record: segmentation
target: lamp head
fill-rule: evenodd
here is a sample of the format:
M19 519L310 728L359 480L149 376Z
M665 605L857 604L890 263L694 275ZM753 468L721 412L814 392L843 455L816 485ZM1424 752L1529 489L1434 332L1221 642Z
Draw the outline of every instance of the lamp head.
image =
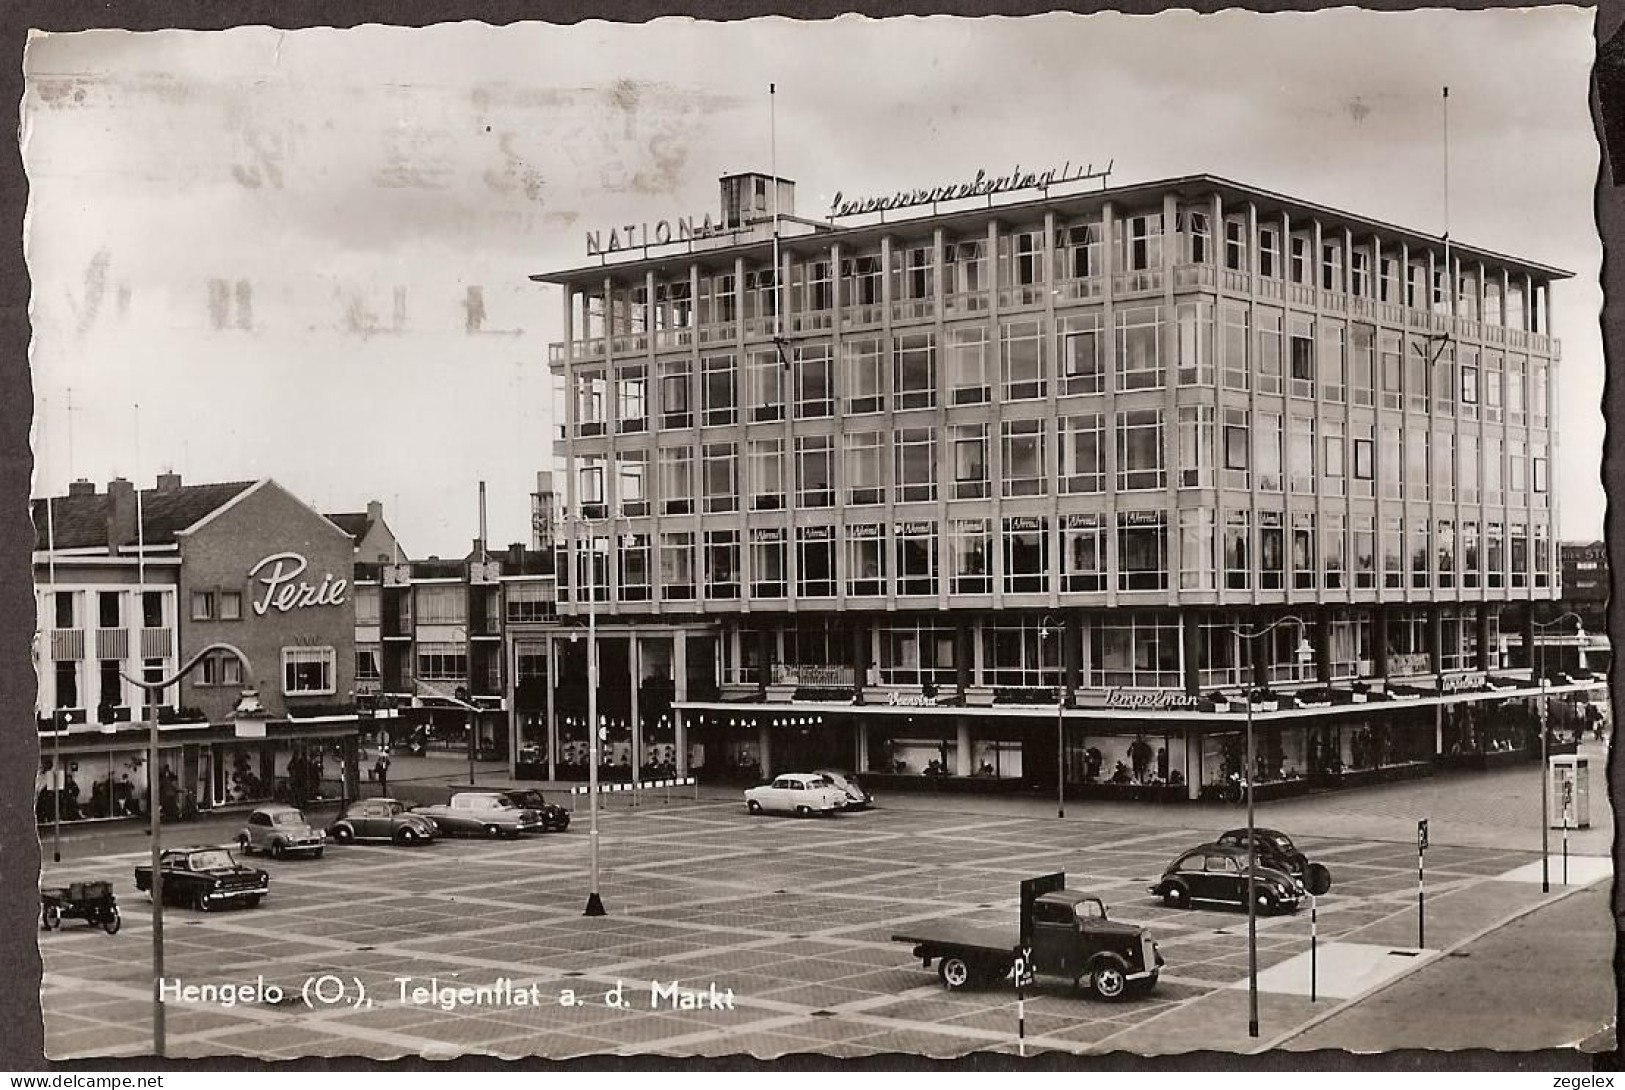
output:
M1307 637L1300 637L1295 653L1300 665L1309 666L1314 660L1314 649Z

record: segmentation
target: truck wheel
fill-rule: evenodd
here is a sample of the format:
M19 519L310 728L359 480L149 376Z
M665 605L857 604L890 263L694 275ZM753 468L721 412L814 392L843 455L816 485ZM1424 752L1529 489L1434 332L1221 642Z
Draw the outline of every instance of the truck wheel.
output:
M1187 908L1190 902L1189 892L1184 886L1175 884L1166 888L1163 895L1165 906L1172 908Z
M941 958L939 965L939 977L949 990L962 990L971 986L975 978L972 968L964 959L954 956Z
M121 929L121 917L116 907L112 907L103 919L101 924L105 932L110 935L116 934Z
M1126 975L1120 963L1113 959L1107 958L1097 962L1091 973L1091 985L1096 996L1107 1001L1115 1001L1123 997L1127 989Z
M46 931L54 930L60 927L61 921L61 909L55 904L45 906L42 912L42 926Z

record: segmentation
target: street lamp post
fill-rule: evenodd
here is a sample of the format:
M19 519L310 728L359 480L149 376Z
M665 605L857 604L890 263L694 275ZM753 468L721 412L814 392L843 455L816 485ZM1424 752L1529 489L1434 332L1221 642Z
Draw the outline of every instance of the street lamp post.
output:
M1244 690L1246 713L1245 757L1244 778L1246 797L1248 842L1247 903L1249 990L1249 1036L1256 1039L1260 1034L1258 999L1257 922L1257 897L1256 893L1257 861L1254 792L1256 769L1253 688L1250 683ZM1294 615L1277 619L1264 627L1248 629L1237 624L1230 630L1248 643L1250 668L1252 664L1254 641L1289 623L1297 624L1301 630L1305 623ZM1313 650L1306 637L1301 636L1296 654L1301 664L1307 664L1313 657Z
M1064 629L1060 622L1046 613L1040 620L1040 639L1048 639L1053 634L1057 640L1057 662L1058 674L1056 692L1057 763L1057 817L1063 820L1065 816L1064 791L1065 771L1064 703L1065 699Z
M160 749L159 713L155 697L186 676L208 656L217 652L231 653L241 663L244 680L251 683L252 667L242 650L228 643L213 643L198 651L170 677L157 681L149 681L124 674L125 679L144 691L148 717L149 747L147 762L151 879L152 927L153 1047L155 1056L163 1057L165 1050L165 1015L161 989L164 971L164 924L163 879L161 867L161 788L158 770ZM245 688L233 718L251 718L264 715L252 688Z
M578 525L588 525L589 531L587 565L588 635L587 645L589 761L589 853L590 858L589 895L583 916L596 917L606 914L599 890L599 848L600 844L599 809L600 727L598 713L598 658L596 638L596 547L592 542L589 523L578 516Z
M1538 711L1540 738L1541 814L1542 892L1550 893L1549 866L1549 782L1548 695L1549 681L1544 664L1544 640L1539 637L1539 632L1571 619L1576 620L1577 638L1584 640L1583 619L1571 610L1545 622L1533 620L1532 625L1537 631L1535 651L1540 693Z

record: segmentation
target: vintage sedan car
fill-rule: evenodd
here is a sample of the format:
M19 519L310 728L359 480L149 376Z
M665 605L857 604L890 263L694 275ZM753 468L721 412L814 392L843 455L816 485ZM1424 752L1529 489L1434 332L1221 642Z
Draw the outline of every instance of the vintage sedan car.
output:
M263 870L239 864L225 847L192 846L165 850L160 857L163 902L204 911L226 904L238 903L256 907L269 889L269 874ZM152 888L152 869L150 865L137 865L133 871L137 890L150 893Z
M846 800L843 809L850 811L865 810L872 806L874 801L873 797L854 776L836 770L820 769L815 772L822 776L833 786L842 791Z
M1330 872L1324 865L1310 862L1305 854L1296 847L1288 835L1278 830L1255 826L1257 858L1260 865L1286 872L1305 885L1309 892L1321 895L1330 890L1331 884ZM1245 855L1248 840L1247 828L1238 828L1226 832L1216 839L1217 844L1239 847Z
M805 816L815 814L834 814L844 809L847 803L847 794L834 786L820 773L796 773L778 776L770 783L748 789L744 792L747 809L750 813L779 812Z
M285 805L272 805L258 808L251 813L244 828L238 834L237 841L240 851L246 855L262 850L277 858L290 854L307 854L318 858L322 856L326 841L325 833L312 827L299 809Z
M542 792L536 788L506 789L501 792L516 808L534 810L542 815L544 831L565 831L571 822L571 814L565 808L546 802Z
M1184 908L1198 902L1247 906L1248 850L1244 847L1211 843L1188 850L1170 863L1157 883L1149 887L1151 893L1162 898L1169 907ZM1267 866L1259 859L1255 879L1256 907L1260 913L1295 912L1307 894L1304 884L1285 871Z
M354 801L349 804L326 832L332 840L341 844L361 840L383 840L406 846L430 843L440 832L431 819L410 811L405 804L396 799L379 797Z
M446 804L416 807L412 812L432 820L444 835L483 836L491 839L500 836L517 837L527 831L541 831L544 827L544 818L540 812L515 806L502 791L456 792Z

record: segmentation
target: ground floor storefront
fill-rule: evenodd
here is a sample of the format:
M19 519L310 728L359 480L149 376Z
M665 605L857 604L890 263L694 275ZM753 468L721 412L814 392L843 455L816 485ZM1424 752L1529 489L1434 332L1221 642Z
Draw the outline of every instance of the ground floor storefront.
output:
M860 773L875 789L1058 793L1068 796L1173 801L1238 799L1250 776L1257 798L1283 797L1319 789L1368 785L1429 775L1437 768L1489 768L1539 757L1542 692L1526 678L1478 676L1448 678L1428 695L1400 685L1256 700L1252 708L1252 763L1248 770L1248 712L1238 693L1235 701L1194 700L1150 691L1127 698L1083 693L1073 705L954 706L911 693L874 705L819 703L685 702L676 708L687 744L685 773L720 782L756 781L782 772L833 769ZM1587 709L1606 683L1600 678L1551 686L1545 693L1550 752L1562 752L1592 722Z
M296 805L357 796L358 730L354 715L317 723L296 720L266 722L264 736L239 737L231 725L191 724L161 727L156 780L164 820L185 820L212 809L279 800ZM140 724L115 731L70 731L40 733L40 758L35 787L36 818L43 825L60 819L65 823L146 816L150 812L149 735Z

